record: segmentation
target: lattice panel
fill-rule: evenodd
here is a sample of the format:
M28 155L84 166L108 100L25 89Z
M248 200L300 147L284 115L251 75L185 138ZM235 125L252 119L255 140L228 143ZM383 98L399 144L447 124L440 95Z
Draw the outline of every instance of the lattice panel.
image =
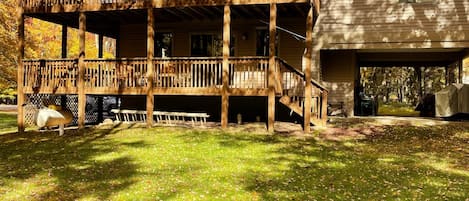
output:
M60 96L53 95L49 94L30 94L26 95L26 103L27 103L24 107L24 114L25 126L29 127L37 125L35 123L37 113L39 109L45 107L45 105L50 104L60 104Z
M54 104L61 105L61 95L45 94L26 94L27 100L26 99L27 104L24 107L24 112L25 126L31 127L36 125L36 116L39 109L44 107L49 104ZM86 108L85 119L85 123L89 124L93 124L97 123L98 118L97 117L97 110L93 108L97 108L97 99L92 96L87 96L87 105L91 105L92 110L90 107ZM78 125L78 95L66 95L66 100L65 104L66 108L70 110L74 117L70 125Z
M85 123L90 124L94 124L98 122L98 100L96 96L87 96L86 99L85 116Z

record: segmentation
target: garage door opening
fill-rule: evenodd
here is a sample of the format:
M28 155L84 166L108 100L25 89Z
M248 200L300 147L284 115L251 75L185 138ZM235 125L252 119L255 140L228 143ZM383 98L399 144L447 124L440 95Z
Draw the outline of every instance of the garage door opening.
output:
M360 67L359 79L360 83L358 87L355 109L355 113L364 116L372 115L389 116L434 116L435 104L434 94L445 87L448 83L447 75L447 68L443 66L439 66L411 67L407 66L397 67L371 67L367 66L365 67Z

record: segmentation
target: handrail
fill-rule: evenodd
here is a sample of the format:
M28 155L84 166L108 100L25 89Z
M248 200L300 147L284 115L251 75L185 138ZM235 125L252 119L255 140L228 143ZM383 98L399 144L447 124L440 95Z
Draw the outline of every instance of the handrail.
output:
M302 77L304 80L304 73L295 68L282 59L281 58L277 58L278 61L282 62L283 66L284 66L291 71ZM311 78L311 83L318 88L324 91L328 92L328 90L322 85L316 81L312 79Z

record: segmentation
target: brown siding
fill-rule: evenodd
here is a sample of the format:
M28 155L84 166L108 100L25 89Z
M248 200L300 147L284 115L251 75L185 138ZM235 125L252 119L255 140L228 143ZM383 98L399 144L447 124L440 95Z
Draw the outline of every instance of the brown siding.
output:
M190 40L191 34L198 33L221 33L222 21L200 21L196 22L168 23L156 23L156 32L172 32L174 36L173 41L173 56L178 57L185 57L190 56ZM261 23L256 20L234 20L232 24L232 34L235 38L235 56L256 56L256 29L259 27L266 27L267 25ZM144 23L140 24L128 25L122 25L120 31L120 53L121 57L146 57L146 28ZM287 33L279 31L279 56L293 66L302 70L302 57L304 50L304 43L297 40ZM286 28L294 32L304 36L305 32L305 19L287 19L283 20L279 19L279 26ZM242 39L243 34L247 36L246 40Z
M146 42L147 39L146 34L146 24L142 23L143 24L120 25L120 45L119 47L120 57L126 58L133 57L146 57L146 49L147 51Z
M316 36L318 39L316 45L321 46L320 48L332 49L395 48L444 48L465 47L469 46L469 3L464 0L435 0L429 3L398 3L398 0L322 0L321 13L315 29Z

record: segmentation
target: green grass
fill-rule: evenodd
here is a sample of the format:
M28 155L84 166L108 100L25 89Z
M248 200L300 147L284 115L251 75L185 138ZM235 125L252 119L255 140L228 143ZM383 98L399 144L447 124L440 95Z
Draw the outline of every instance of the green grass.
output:
M378 111L378 115L387 116L397 116L416 117L420 115L419 111L415 111L415 107L414 106L400 103L380 103L379 106Z
M0 200L353 200L464 200L469 197L469 146L469 125L460 123L430 127L402 126L383 126L353 125L354 132L366 134L366 138L340 141L325 140L320 137L278 135L250 132L244 130L222 131L215 129L156 128L150 129L137 128L115 129L90 129L79 131L67 130L65 136L59 137L56 132L28 132L21 135L16 133L0 135ZM340 129L347 129L353 127L349 125Z
M17 131L17 123L16 119L17 115L12 113L0 112L0 135L4 133L13 132Z

